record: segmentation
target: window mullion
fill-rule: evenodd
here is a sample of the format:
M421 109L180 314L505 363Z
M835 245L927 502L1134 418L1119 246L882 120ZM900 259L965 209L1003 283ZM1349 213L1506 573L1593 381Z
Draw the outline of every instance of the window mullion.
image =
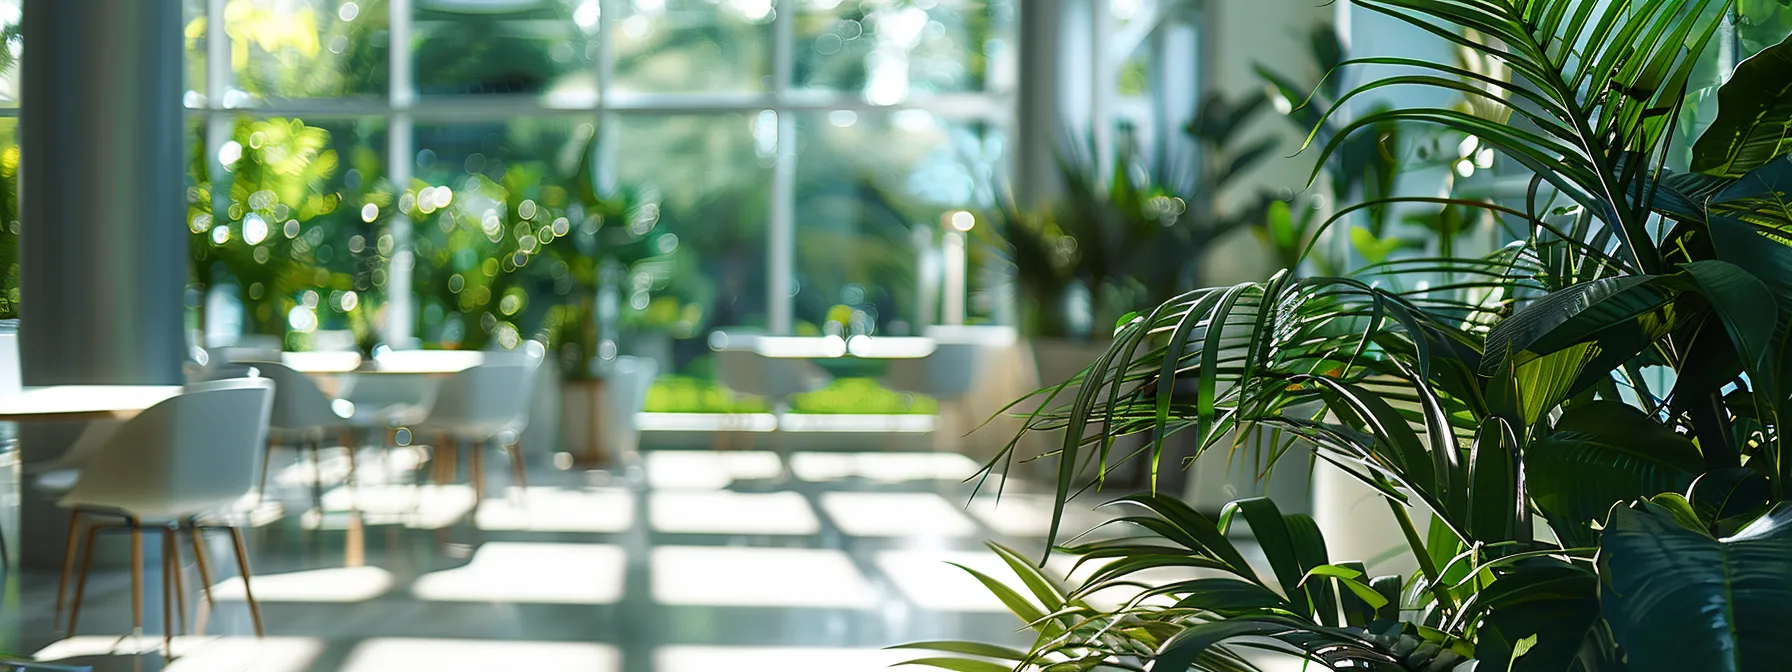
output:
M767 252L767 328L774 334L793 334L795 252L794 209L795 205L796 121L794 111L789 104L793 84L795 43L794 28L797 0L777 0L772 27L773 67L771 88L777 122L777 156L771 177L772 194L769 200Z
M411 0L388 0L389 83L388 102L390 109L387 124L388 154L387 158L388 178L394 190L391 216L387 219L394 250L389 261L386 288L386 341L395 348L411 347L418 342L414 322L414 299L412 292L414 259L411 222L397 204L410 185L414 138L410 111L415 98L410 50L412 22Z

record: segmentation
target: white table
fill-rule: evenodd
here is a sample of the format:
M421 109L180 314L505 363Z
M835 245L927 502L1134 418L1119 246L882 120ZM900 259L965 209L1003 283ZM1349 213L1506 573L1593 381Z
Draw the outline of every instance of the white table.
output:
M937 344L934 339L923 337L876 337L860 335L847 339L836 336L813 337L745 335L720 339L725 349L747 350L772 359L835 359L849 356L866 359L918 359L928 357L935 349Z
M59 386L25 387L20 392L0 395L0 422L111 419L129 418L160 402L180 394L183 388L178 385L67 385Z

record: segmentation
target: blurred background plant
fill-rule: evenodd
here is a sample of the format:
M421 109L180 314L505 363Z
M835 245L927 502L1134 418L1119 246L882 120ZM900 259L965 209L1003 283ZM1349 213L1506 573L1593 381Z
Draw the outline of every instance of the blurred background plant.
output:
M190 275L194 290L192 303L202 320L224 316L208 315L212 290L233 291L241 306L246 332L282 337L289 348L304 349L309 335L320 329L349 329L360 343L372 338L375 325L368 315L378 309L362 299L381 279L391 242L366 213L376 212L389 193L384 185L370 182L368 175L379 175L379 163L367 154L355 158L360 167L343 170L328 130L285 118L255 119L241 118L215 158L195 150L189 173L187 226L192 237ZM210 165L214 158L224 172L214 181Z

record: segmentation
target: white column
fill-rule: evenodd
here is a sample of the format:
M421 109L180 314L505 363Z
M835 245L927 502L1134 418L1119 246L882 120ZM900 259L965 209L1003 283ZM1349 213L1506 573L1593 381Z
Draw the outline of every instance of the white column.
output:
M771 178L771 193L767 226L767 329L773 334L789 334L794 332L794 305L795 239L794 202L797 129L795 115L786 105L793 75L794 25L797 0L779 0L772 26L773 52L773 97L776 104L776 137L777 155Z
M959 231L947 231L944 236L942 250L944 275L941 323L948 325L964 325L966 313L966 270L967 234Z
M393 253L389 262L386 287L385 334L387 344L395 348L415 347L418 341L415 326L415 299L412 288L414 258L411 222L405 213L396 208L396 202L411 185L415 152L411 109L414 104L413 65L410 50L412 17L411 0L389 0L389 97L393 112L388 121L388 178L395 190L394 210L389 220L389 233L393 239Z

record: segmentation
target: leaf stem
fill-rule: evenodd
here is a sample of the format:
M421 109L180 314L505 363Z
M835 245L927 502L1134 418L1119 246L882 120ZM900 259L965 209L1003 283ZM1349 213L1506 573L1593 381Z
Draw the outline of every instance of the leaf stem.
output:
M1401 528L1404 535L1416 558L1421 571L1425 576L1433 593L1442 605L1453 611L1457 607L1447 587L1443 586L1440 573L1428 552L1403 504L1391 498L1384 497Z

